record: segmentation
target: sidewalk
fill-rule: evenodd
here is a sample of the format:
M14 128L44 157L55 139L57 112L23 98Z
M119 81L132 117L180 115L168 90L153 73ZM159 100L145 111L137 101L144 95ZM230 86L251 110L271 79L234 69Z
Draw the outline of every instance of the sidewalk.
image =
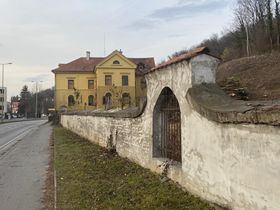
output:
M4 153L0 155L0 209L11 210L33 210L42 209L42 202L44 181L45 181L47 172L49 153L49 143L52 127L48 124L44 124L37 128L36 130L29 133Z

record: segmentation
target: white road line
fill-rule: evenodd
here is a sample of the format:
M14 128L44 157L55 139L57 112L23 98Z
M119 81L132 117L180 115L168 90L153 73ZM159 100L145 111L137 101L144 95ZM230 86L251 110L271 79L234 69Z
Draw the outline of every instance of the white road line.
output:
M0 146L0 151L1 151L14 142L22 138L26 135L31 131L33 127L30 127L22 133L18 135L8 142L3 145Z
M57 208L57 182L56 171L54 168L54 209L56 210Z

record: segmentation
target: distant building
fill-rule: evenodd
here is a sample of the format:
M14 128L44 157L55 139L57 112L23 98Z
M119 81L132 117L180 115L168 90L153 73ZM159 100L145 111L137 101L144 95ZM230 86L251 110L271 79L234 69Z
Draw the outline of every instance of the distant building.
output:
M11 111L13 114L17 114L18 112L19 106L19 102L20 104L18 96L14 96L16 97L12 97L11 100Z
M7 101L7 113L11 113L11 102Z
M66 64L59 64L58 68L51 71L55 74L55 109L58 110L68 109L83 110L85 109L90 110L94 109L119 107L128 106L136 106L141 99L146 96L146 84L144 74L155 66L154 58L128 58L124 56L122 52L116 50L106 57L91 57L89 52L87 52L86 57L82 57Z
M0 114L8 112L7 111L7 88L5 87L0 87Z

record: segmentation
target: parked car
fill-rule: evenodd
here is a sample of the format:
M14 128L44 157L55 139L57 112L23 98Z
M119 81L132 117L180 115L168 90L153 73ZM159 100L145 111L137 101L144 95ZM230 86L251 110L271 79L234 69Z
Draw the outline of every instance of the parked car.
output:
M11 117L14 118L18 118L17 114L12 114Z
M11 114L9 113L5 113L5 119L11 119Z
M24 116L25 115L19 114L18 113L18 118L23 118Z

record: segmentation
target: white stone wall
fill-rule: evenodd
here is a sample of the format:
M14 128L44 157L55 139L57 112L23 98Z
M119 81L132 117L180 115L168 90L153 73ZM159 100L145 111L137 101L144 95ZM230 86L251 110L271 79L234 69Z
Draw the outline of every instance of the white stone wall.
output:
M204 83L202 82L209 83L215 83L216 81L216 71L219 61L219 60L212 57L208 55L204 54L203 55L197 56L193 58L190 62L190 67L192 71L192 84L194 85Z
M140 117L133 119L127 119L89 116L63 115L61 119L61 125L94 142L106 147L108 138L112 135L118 152L121 156L126 157L145 167L157 172L160 171L158 165L164 160L152 158L152 136L153 110L161 90L165 87L169 87L174 93L178 99L181 111L182 145L182 164L171 166L169 173L169 177L183 186L189 191L210 201L236 209L248 209L254 210L263 209L280 210L280 131L279 127L260 125L243 125L221 124L207 120L192 109L186 98L187 90L194 84L192 71L197 67L191 62L183 62L157 71L147 75L148 98L146 109ZM214 63L208 69L204 66L206 72L213 72ZM197 56L195 61L203 58L203 56ZM206 78L212 78L210 73ZM207 62L212 58L206 57Z

